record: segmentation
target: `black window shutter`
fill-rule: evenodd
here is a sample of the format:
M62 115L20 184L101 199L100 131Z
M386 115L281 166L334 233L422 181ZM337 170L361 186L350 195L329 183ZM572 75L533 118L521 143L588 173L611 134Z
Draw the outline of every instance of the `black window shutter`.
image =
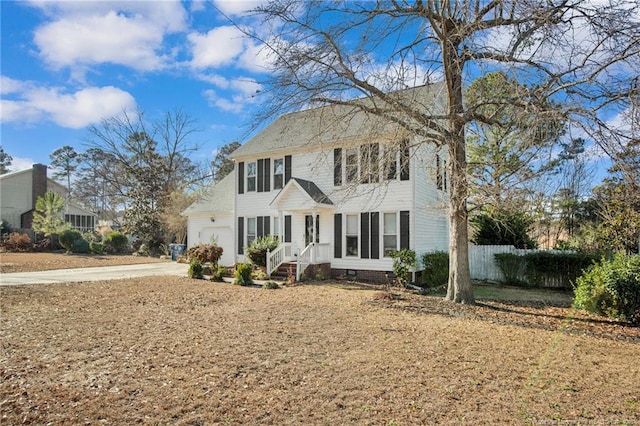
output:
M259 159L258 161L257 159L257 192L264 192L264 161L263 159Z
M244 180L245 176L244 175L244 162L239 162L238 165L238 191L239 195L244 193Z
M371 170L371 182L379 182L380 173L379 162L379 145L380 144L376 143L371 145L370 152L370 164L369 166Z
M238 233L237 237L238 237L237 241L238 247L238 254L241 254L240 255L244 253L244 247L243 249L244 243L244 217L238 217Z
M369 213L361 213L361 258L369 258L370 246L369 229L370 225L369 218Z
M371 215L371 259L378 259L380 258L379 254L380 250L379 245L379 230L380 226L379 223L379 218L380 214L377 212L372 212Z
M271 190L270 185L271 167L270 163L271 165L270 159L266 158L268 159L264 159L264 177L263 188L264 192L268 192Z
M292 236L291 235L291 217L290 215L286 215L285 217L284 215L284 239L285 243L291 243Z
M256 223L257 227L257 238L260 238L264 236L263 229L263 224L264 220L263 216L258 216L257 219Z
M409 242L410 238L409 237L410 233L409 228L409 217L410 211L400 211L400 249L409 249Z
M334 186L342 186L342 148L335 148L334 151Z
M334 214L334 258L342 258L342 214Z
M410 152L407 139L404 139L401 144L402 148L400 154L400 180L409 180L410 176L410 172L409 168L410 162Z
M263 233L266 237L266 235L270 235L270 223L271 219L270 216L264 216L263 225L263 229L264 231Z
M291 166L292 159L291 155L287 155L286 157L285 155L285 186L287 182L288 183L291 178L292 168L292 164Z

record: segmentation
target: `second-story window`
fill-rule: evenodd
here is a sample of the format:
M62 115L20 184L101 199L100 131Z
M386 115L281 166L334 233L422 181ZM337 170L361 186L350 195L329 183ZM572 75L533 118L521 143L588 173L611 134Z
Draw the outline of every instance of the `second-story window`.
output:
M273 166L273 184L274 189L282 189L284 180L284 160L281 158L277 159L274 159Z
M361 183L374 183L379 181L379 165L378 161L379 153L379 145L376 143L361 145L360 151L361 167L360 166L361 178Z
M358 148L350 148L346 150L346 163L345 167L346 173L346 183L357 183L358 179Z
M257 171L256 162L249 162L251 163L247 163L247 192L254 191L256 191L256 175Z

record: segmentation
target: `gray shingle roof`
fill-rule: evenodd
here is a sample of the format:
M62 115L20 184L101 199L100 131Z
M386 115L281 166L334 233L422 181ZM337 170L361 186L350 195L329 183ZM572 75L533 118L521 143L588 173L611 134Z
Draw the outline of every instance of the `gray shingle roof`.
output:
M298 178L292 178L292 180L296 181L299 185L312 199L318 203L322 204L333 205L333 203L325 193L320 190L320 189L314 182Z
M230 173L219 182L211 186L209 190L195 202L182 212L183 217L194 213L225 212L232 212L235 187L234 173Z
M350 105L329 105L287 114L281 116L231 154L230 158L234 159L298 148L310 144L314 146L352 139L365 139L396 132L399 126L377 115L363 111L358 107ZM432 110L439 107L438 97L442 95L443 83L437 83L429 85L416 87L395 92L389 95L393 98L410 103L426 110ZM364 98L356 102L369 107L374 107L388 109L393 109L389 104L373 98Z

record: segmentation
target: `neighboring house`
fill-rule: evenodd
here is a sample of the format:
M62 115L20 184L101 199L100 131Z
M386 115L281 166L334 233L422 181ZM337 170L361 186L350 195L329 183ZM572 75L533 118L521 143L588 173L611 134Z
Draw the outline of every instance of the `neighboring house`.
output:
M68 191L66 187L47 177L47 165L34 164L32 168L0 175L0 214L2 219L7 221L12 229L31 229L37 199L48 191L52 191L62 196L66 201L64 217L66 222L70 223L72 227L82 232L93 231L96 223L96 218L95 214L75 204L68 199Z
M229 174L219 182L211 186L208 191L181 214L188 217L187 242L189 248L199 244L207 244L216 243L223 248L223 253L219 262L224 265L230 265L235 263L234 246L234 216L233 212L234 192L234 174Z

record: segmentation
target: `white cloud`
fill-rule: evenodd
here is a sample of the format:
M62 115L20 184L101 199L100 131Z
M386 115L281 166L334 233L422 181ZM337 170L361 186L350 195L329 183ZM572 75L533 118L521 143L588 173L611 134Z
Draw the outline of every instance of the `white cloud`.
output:
M236 28L232 26L222 26L213 29L204 35L196 33L192 33L188 35L188 39L191 43L191 49L193 57L191 64L194 68L215 68L230 64L243 52L245 43L243 38L243 34Z
M51 121L63 127L70 128L81 128L129 109L135 108L135 100L129 93L113 86L99 87L87 87L72 93L67 93L63 88L51 88L41 87L29 82L21 82L3 77L2 82L9 81L19 88L10 99L2 99L1 103L2 117L2 122L24 122Z
M12 158L11 166L9 168L10 171L19 171L28 169L32 168L35 163L34 159L29 158L13 157Z
M218 9L223 13L228 16L238 16L242 15L251 10L263 4L267 3L267 1L253 0L214 0L214 6Z
M180 2L174 1L107 2L101 1L87 2L39 2L33 3L51 17L51 21L35 30L34 39L42 58L55 69L66 67L74 68L103 63L119 64L145 71L160 69L166 65L167 59L163 53L163 42L165 35L184 30L186 26L186 12Z

